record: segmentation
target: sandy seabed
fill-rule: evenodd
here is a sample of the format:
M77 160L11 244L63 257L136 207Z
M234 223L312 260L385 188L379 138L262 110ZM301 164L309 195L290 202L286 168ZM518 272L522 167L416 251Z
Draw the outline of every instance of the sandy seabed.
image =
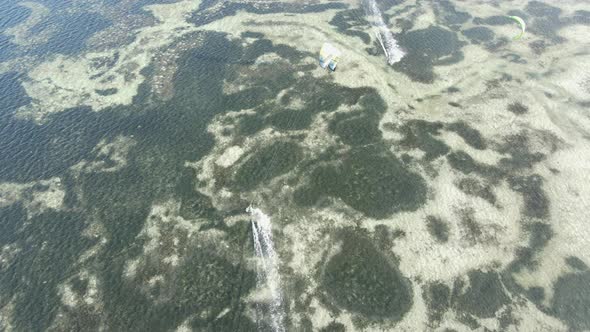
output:
M144 6L153 24L130 28L135 39L117 48L99 48L74 55L54 54L23 65L27 57L13 59L0 66L0 73L23 70L22 87L32 102L17 109L13 117L42 126L55 115L76 107L89 107L94 113L127 107L137 101L141 86L147 86L153 103L174 99L179 56L204 44L203 33L216 32L247 49L263 38L305 56L295 61L276 50L259 55L252 64L237 64L222 82L226 97L257 86L255 80L267 74L267 68L287 68L296 80L310 79L347 89L371 88L382 100L386 108L372 124L379 133L380 154L402 162L404 170L422 179L426 189L420 206L403 208L376 217L351 204L348 198L326 190L315 203L303 207L292 198L309 180L309 164L341 166L365 146L347 145L333 128L337 116L367 111L360 101L340 104L334 112L318 110L305 128L282 130L270 126L246 135L237 126L247 116L260 116L258 107L233 110L216 115L206 128L215 142L208 154L199 160L178 160L178 164L194 170L195 190L210 199L214 208L227 213L221 223L230 228L249 221L246 213L228 214L252 201L271 216L282 278L288 330L331 328L352 331L445 331L452 330L561 331L590 329L590 320L583 306L590 305L590 294L585 290L571 308L564 308L564 300L578 289L588 288L590 251L586 250L590 236L586 223L590 202L590 117L590 56L588 23L577 17L590 8L587 2L569 1L554 4L474 1L430 3L408 1L383 9L390 28L408 51L405 59L391 67L379 51L370 25L363 21L362 9L353 12L346 29L332 23L343 8L303 13L259 13L244 9L202 25L193 24L199 1L181 1L174 3ZM136 256L125 258L124 280L153 304L170 302L179 269L190 263L191 252L213 247L224 260L252 272L255 254L233 246L230 233L205 227L207 220L181 216L181 203L167 197L156 198L133 245L141 248ZM358 238L360 252L382 258L398 278L400 294L407 293L407 308L395 314L369 314L380 298L372 293L351 301L325 283L331 275L350 279L351 294L363 283L389 283L389 279L369 281L333 270L352 242ZM83 295L75 295L68 279L55 288L62 302L51 327L58 330L73 325L75 308L82 308L108 329L108 321L100 317L105 304L101 289L104 282L86 264L110 239L96 214L88 218L86 237L102 239L82 254L76 278L88 284ZM22 203L29 218L45 212L84 209L63 204L65 191L58 177L26 183L0 182L0 207ZM297 165L244 189L231 182L262 149L277 142L298 142ZM126 159L138 143L137 137L120 135L110 140L101 140L92 151L93 160L85 158L66 171L65 177L78 179L80 174L117 172L134 164ZM27 48L43 43L43 35L31 40L29 30L51 12L43 5L26 1L31 13L27 20L5 31L19 47ZM309 100L322 93L322 87L296 95L301 87L293 84L266 102L281 105L282 95L295 95L284 108L303 112ZM326 40L339 47L343 54L335 73L316 67L316 53ZM525 15L529 30L520 41L511 41L518 27L502 23L486 23L486 18L501 17L512 11ZM188 314L177 330L190 330L190 319L221 319L235 308L230 303L218 313L205 307ZM256 322L256 307L265 304L264 290L255 288L238 300L245 304L244 315ZM0 326L10 331L15 299L1 303ZM18 258L19 246L7 244L0 250L1 269ZM333 148L342 159L317 161ZM441 144L445 151L430 159L431 144ZM204 9L199 15L215 15L222 3ZM371 42L342 31L366 33ZM349 8L363 8L360 2L345 2ZM353 186L353 194L367 194Z

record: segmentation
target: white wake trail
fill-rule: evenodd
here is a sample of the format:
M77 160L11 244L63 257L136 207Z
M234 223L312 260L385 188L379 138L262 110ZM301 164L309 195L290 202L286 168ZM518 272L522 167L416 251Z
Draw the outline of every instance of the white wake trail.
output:
M284 311L282 306L283 300L281 290L281 286L280 275L278 269L278 258L275 251L272 235L271 219L258 208L248 207L247 212L251 215L252 229L255 253L258 259L257 274L257 278L258 286L267 287L271 295L270 310L270 319L273 330L279 332L284 332Z
M406 54L398 44L393 35L384 22L382 13L378 7L375 0L363 0L363 6L369 21L373 26L377 38L381 45L386 56L387 62L391 65L401 60Z

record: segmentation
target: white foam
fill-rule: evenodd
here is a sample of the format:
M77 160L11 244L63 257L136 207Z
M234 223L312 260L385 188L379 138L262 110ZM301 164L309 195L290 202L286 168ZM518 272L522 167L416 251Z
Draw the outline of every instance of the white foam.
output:
M248 207L247 212L252 216L252 228L253 238L256 256L259 260L257 266L257 276L258 286L266 287L270 293L270 316L272 329L275 331L285 331L284 324L284 311L282 307L283 298L282 300L280 275L278 269L278 258L275 251L272 235L271 219L258 208Z
M405 56L405 52L399 46L392 33L387 27L383 19L382 13L378 7L375 0L367 0L363 2L363 6L368 17L375 31L375 35L380 43L386 56L387 62L391 65L401 60Z

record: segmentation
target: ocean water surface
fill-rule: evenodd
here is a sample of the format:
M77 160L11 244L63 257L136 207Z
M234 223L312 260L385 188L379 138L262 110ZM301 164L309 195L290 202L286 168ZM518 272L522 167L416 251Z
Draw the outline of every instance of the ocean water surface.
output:
M254 0L16 0L0 2L0 331L590 331L590 67L590 1ZM319 50L327 41L343 52L334 73L318 65ZM519 16L526 24L526 33L519 40L520 26L508 16Z

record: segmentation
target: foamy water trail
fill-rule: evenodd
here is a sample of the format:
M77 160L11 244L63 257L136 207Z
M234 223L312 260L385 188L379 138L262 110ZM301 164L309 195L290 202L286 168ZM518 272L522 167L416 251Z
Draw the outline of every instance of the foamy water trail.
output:
M271 219L259 209L250 207L246 210L252 216L252 230L255 252L258 259L257 274L257 278L258 286L268 288L271 297L270 302L270 319L273 330L281 332L286 331L283 324L284 318L284 312L282 306L283 299L282 299L280 275L278 269L278 258L275 251L272 236Z
M369 21L373 26L375 34L383 49L386 56L387 61L390 65L400 61L405 56L405 52L401 49L390 30L387 27L383 19L382 13L378 7L375 0L363 0L363 6Z

